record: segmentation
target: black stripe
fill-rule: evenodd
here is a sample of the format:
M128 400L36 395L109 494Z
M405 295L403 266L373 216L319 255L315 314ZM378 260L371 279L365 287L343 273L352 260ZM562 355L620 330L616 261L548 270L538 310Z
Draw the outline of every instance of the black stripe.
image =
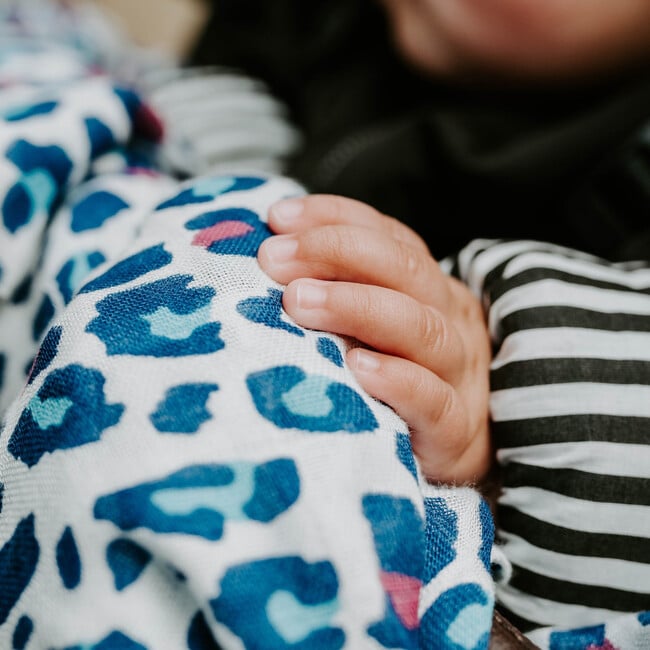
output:
M498 530L513 533L537 547L568 555L617 559L644 564L650 564L650 538L644 537L604 533L585 532L567 528L546 522L526 514L515 508L498 504L496 518Z
M602 586L585 585L547 577L515 565L513 565L513 572L510 584L514 587L531 595L561 603L626 612L644 611L650 609L650 595Z
M472 266L476 259L478 257L491 248L496 244L497 244L502 240L496 240L493 242L491 241L484 245L474 248L471 258L468 260L465 256L465 267L471 270ZM465 283L467 283L467 278L462 276L460 266L460 254L457 252L450 255L446 258L454 261L449 275L451 275L460 279ZM464 247L461 252L466 253L467 251Z
M650 479L645 478L599 474L573 469L555 468L551 469L512 462L501 467L501 474L504 487L534 487L588 501L641 505L650 506Z
M650 385L650 362L637 360L601 359L574 357L576 358L543 358L515 361L506 364L490 371L490 383L491 391L529 386L581 382L590 382L604 384L635 384Z
M453 277L465 281L461 277L459 263L458 255L448 256L448 258L451 262L449 271L449 275Z
M518 331L537 328L553 328L562 327L581 328L608 331L625 331L650 332L650 315L644 315L624 313L609 313L561 305L563 306L534 306L518 310L503 317L499 324L501 340L505 339L508 335Z
M491 426L496 448L518 447L561 442L579 442L583 441L606 442L625 444L647 444L650 439L650 418L596 414L574 414L566 415L493 422Z
M484 276L481 288L481 293L489 296L495 284L498 286L498 283L502 282L503 271L509 262L520 253L518 253L499 263L488 271ZM499 244L485 249L486 251L499 246Z
M491 302L495 301L504 294L512 290L532 283L550 279L562 281L568 285L587 286L598 289L611 290L627 293L650 295L650 286L645 286L634 288L620 282L597 279L574 273L553 268L532 267L507 278L501 278L499 282L489 288L489 293ZM523 253L519 255L525 257L528 253Z

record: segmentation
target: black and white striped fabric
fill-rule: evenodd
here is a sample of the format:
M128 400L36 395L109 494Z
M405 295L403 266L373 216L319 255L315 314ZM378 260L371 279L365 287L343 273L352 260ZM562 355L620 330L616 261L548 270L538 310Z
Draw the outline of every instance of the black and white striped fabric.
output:
M626 613L650 610L650 263L614 264L570 249L528 241L476 240L461 252L450 271L468 283L484 302L495 349L491 371L491 411L494 438L503 481L497 508L498 542L512 565L511 579L496 591L501 608L524 630L542 627L573 628L599 624Z

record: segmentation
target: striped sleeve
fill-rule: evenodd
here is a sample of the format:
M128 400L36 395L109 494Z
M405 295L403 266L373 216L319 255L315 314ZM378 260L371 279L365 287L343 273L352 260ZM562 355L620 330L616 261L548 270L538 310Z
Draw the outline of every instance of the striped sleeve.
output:
M646 263L615 264L567 248L528 241L477 240L464 249L448 268L483 299L494 346L490 402L493 433L503 484L497 507L498 542L512 565L512 579L496 591L501 609L525 631L542 626L574 627L599 623L626 612L650 611L650 266Z

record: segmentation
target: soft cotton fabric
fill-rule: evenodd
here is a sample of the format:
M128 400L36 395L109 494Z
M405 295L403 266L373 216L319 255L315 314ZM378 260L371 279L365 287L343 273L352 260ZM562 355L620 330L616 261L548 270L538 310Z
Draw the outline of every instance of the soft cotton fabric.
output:
M159 160L165 145L164 125L134 88L87 64L82 49L31 37L4 46L0 55L0 141L2 222L0 226L0 345L3 427L0 437L0 646L15 649L231 649L487 648L494 603L494 586L490 571L494 528L488 505L473 487L435 487L425 482L411 449L407 426L389 409L363 392L343 360L349 341L296 326L281 309L282 288L263 273L255 260L258 245L271 234L264 220L270 203L305 191L288 177L258 172L196 176L182 181L161 171ZM16 70L44 70L56 50L63 62L56 82L17 75Z

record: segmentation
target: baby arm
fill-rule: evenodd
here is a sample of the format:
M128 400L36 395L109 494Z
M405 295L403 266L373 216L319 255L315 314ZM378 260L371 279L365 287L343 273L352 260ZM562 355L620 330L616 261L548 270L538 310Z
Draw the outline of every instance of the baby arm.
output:
M300 325L355 338L362 344L348 351L347 361L362 387L374 397L391 406L410 426L413 448L428 479L448 483L474 483L485 477L492 463L488 411L490 347L489 336L480 303L465 285L443 272L420 237L402 223L358 201L335 196L313 195L276 203L269 211L269 225L276 234L261 245L258 258L262 267L274 280L287 285L283 301L284 309Z

